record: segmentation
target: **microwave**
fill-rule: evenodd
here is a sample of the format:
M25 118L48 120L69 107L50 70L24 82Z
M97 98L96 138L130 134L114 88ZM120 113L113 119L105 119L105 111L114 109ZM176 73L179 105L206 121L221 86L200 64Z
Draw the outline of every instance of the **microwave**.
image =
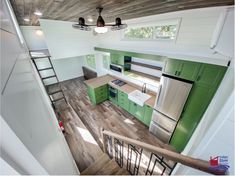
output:
M115 71L121 73L122 73L123 68L121 68L123 67L115 64L110 64L110 69L111 71Z

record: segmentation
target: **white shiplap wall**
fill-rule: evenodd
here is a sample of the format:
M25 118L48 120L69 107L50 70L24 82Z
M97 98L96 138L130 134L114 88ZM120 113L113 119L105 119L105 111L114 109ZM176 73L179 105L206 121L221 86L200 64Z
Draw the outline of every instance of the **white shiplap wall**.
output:
M109 48L122 50L127 51L131 51L150 54L158 54L180 59L199 61L219 64L223 65L227 64L228 58L218 54L214 54L214 51L210 49L210 44L213 32L220 14L225 7L215 7L211 8L206 8L190 10L176 12L163 14L135 19L125 21L129 26L133 25L142 24L147 24L151 25L157 21L162 21L172 19L181 19L181 24L178 33L177 39L174 41L137 41L139 40L131 41L121 39L122 31L110 32L100 37L100 42L99 47Z

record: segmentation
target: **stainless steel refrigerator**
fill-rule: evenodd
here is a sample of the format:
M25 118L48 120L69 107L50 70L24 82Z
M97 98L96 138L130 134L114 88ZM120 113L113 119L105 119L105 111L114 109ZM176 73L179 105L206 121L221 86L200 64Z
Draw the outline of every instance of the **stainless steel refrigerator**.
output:
M177 79L170 76L166 75L163 74L161 77L159 91L156 100L152 117L152 120L150 126L149 131L162 141L165 143L168 143L179 119L189 94L192 87L192 83L193 82L180 79Z

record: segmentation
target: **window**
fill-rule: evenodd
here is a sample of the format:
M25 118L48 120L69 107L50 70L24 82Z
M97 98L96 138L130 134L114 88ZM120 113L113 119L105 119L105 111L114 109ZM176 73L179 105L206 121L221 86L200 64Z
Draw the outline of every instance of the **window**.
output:
M86 65L91 68L94 69L96 69L96 66L95 55L86 55L85 59L86 57Z
M127 28L124 32L123 38L126 39L138 39L142 40L146 39L153 40L174 40L176 37L178 29L179 20L170 20L172 21L164 22L163 22L150 26L145 25L141 27L135 27L135 26Z

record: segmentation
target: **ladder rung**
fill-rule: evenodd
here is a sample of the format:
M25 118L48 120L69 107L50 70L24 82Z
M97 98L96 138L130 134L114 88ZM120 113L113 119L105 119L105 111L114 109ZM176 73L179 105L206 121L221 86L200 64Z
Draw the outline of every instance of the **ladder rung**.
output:
M54 102L64 99L65 101L65 99L66 98L62 97L54 100L51 101Z
M31 57L32 60L38 59L42 59L47 58L48 60L50 56L43 56L39 57Z
M61 90L57 90L59 91L51 92L50 94L50 92L47 94L52 95L63 91Z
M43 80L51 78L56 77L56 75L51 75L53 76L50 76L42 78Z
M49 68L39 69L38 70L38 71L42 71L46 70L53 69L52 67L47 67Z

